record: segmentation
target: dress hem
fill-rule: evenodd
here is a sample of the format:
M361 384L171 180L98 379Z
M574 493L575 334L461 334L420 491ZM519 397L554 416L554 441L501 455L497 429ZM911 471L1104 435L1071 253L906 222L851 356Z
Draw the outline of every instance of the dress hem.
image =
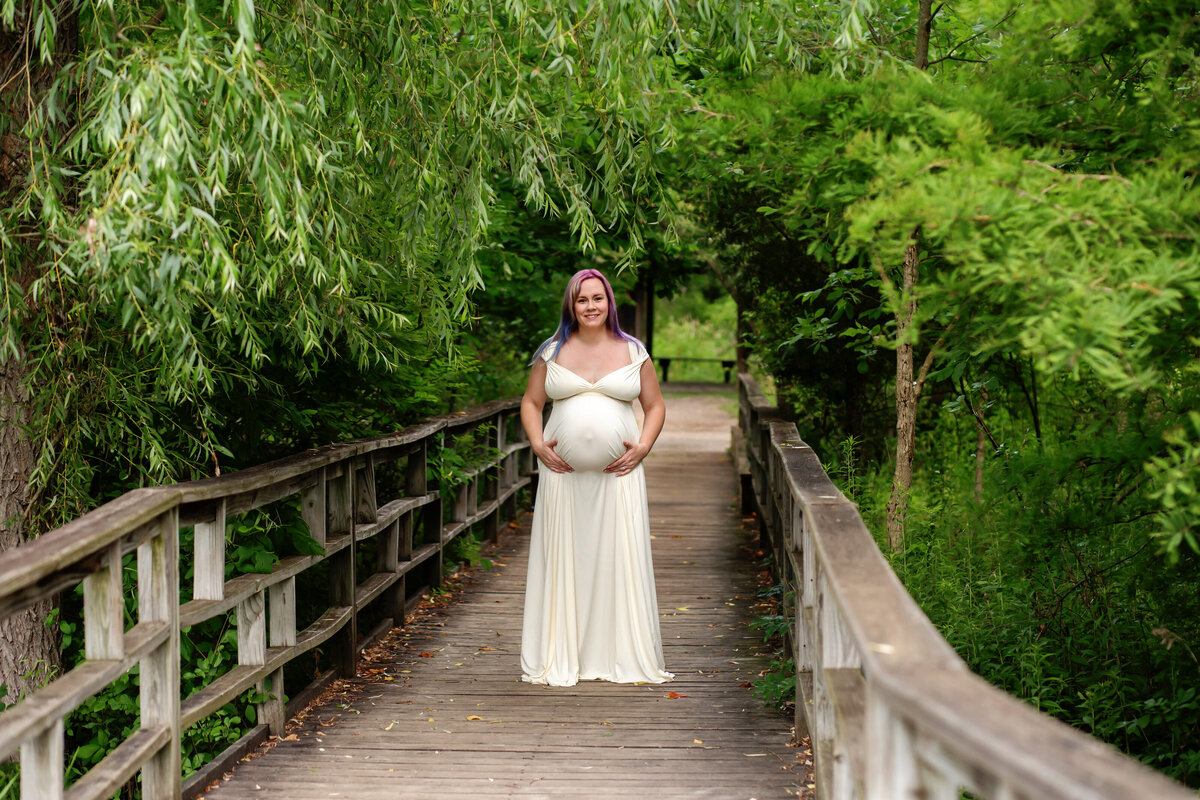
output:
M574 686L581 681L604 681L617 684L635 685L640 684L651 684L656 685L671 682L676 675L665 671L662 676L655 679L625 680L618 680L608 676L596 675L580 676L570 683L553 683L547 678L540 677L523 674L521 680L527 683L565 688Z

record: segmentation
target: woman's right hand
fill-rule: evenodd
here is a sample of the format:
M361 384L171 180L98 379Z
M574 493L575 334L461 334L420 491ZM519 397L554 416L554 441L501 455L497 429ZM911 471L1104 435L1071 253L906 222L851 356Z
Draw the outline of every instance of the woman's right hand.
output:
M538 445L533 445L532 448L537 458L548 468L552 471L558 473L568 473L574 471L572 467L555 452L554 447L558 444L557 439L553 440L545 441Z

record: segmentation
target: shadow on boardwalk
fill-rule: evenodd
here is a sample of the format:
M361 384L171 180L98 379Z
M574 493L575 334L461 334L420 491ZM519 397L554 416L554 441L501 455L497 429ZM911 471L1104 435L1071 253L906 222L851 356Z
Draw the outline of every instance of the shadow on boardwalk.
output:
M717 394L668 395L668 426L647 463L655 567L667 668L678 676L672 683L652 686L588 682L566 689L520 683L519 645L529 524L508 531L489 570L475 575L458 602L446 611L436 609L385 640L390 644L360 668L360 677L307 713L283 742L239 767L207 795L214 800L253 798L572 798L780 798L794 796L807 777L790 740L789 719L766 709L748 687L768 661L760 652L761 637L747 626L755 595L754 536L741 527L735 504L736 482L727 454L733 395Z

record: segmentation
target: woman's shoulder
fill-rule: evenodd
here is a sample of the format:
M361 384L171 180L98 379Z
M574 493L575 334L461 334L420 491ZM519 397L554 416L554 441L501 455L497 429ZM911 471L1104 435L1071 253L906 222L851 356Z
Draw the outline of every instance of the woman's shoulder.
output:
M632 358L637 359L648 357L648 351L644 344L636 338L628 335L625 340L625 344L628 348Z
M560 349L557 337L552 337L545 341L537 348L531 361L531 366L542 364L551 363L557 356Z

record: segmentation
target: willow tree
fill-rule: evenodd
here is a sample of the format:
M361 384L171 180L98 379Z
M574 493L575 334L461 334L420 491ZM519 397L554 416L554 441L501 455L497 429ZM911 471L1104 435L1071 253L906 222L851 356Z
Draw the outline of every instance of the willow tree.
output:
M0 236L4 270L0 328L0 548L9 548L122 487L98 485L94 453L111 453L127 486L219 471L229 426L216 400L235 391L253 399L291 390L332 360L383 373L446 344L469 312L471 291L481 284L475 256L487 236L498 176L517 188L527 206L566 218L584 249L600 230L621 235L633 257L646 226L660 224L654 153L672 144L672 129L657 112L663 96L676 89L671 57L702 46L748 68L763 52L791 60L799 52L778 25L765 34L747 23L750 7L702 4L688 16L666 0L612 3L332 2L36 0L1 3ZM7 624L0 677L15 693L55 659L42 608Z

